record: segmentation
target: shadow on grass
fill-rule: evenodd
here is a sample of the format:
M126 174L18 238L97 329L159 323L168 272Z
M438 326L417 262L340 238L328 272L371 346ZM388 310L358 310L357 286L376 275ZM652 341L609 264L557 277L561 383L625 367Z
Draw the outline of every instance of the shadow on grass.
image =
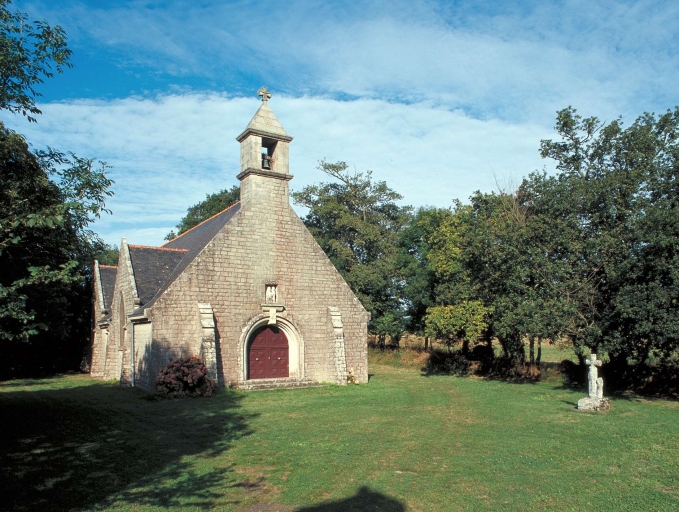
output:
M112 503L166 507L178 505L204 509L211 508L219 497L214 490L229 480L231 469L209 461L230 448L233 441L249 434L249 416L238 411L242 395L224 390L210 399L152 400L136 390L103 383L94 383L83 378L82 385L59 389L35 390L8 390L0 393L0 413L4 419L0 426L0 489L4 510L68 510L76 508L104 508ZM199 454L202 464L187 463L182 457Z
M544 373L553 372L553 367L548 363L536 364L532 365L504 357L494 356L492 349L486 345L477 345L474 349L466 352L458 349L452 350L434 349L430 351L424 365L420 370L422 376L453 375L462 377L473 376L481 377L489 380L520 384L534 384L541 381Z
M333 512L372 511L376 510L385 511L404 512L406 509L404 504L395 499L378 492L372 490L367 487L361 487L355 495L344 499L304 508L296 509L297 512Z
M33 379L27 379L4 381L0 381L0 385L4 388L23 387L44 386L46 382L44 378L37 378ZM65 373L49 377L51 381L52 380L60 379L66 377Z

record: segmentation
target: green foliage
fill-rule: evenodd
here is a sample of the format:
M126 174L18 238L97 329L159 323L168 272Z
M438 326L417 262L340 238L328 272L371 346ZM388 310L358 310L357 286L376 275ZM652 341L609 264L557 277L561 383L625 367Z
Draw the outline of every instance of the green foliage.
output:
M105 201L110 195L111 180L106 178L106 164L51 149L31 151L25 139L0 123L0 269L0 337L4 356L0 368L0 379L27 371L38 373L77 368L81 361L83 348L90 334L90 303L88 278L95 255L106 248L98 236L87 227L105 211ZM26 14L8 12L7 1L0 0L0 109L25 114L32 122L40 111L35 107L34 98L40 95L33 88L45 78L70 66L65 34L59 26L52 28L45 22L26 23Z
M35 97L41 96L34 87L53 75L55 71L62 74L65 67L71 67L70 59L71 51L67 48L66 35L61 26L52 27L45 21L28 23L26 13L12 12L7 8L11 0L0 0L0 108L15 113L20 113L27 117L29 121L37 121L33 116L41 113L35 104Z
M94 233L87 229L88 224L104 210L104 199L112 194L109 189L112 182L105 176L105 164L94 167L94 162L73 155L69 157L53 150L32 153L23 137L6 129L0 122L0 242L0 266L4 269L0 278L0 339L25 341L41 329L48 329L55 314L62 312L67 302L58 297L60 293L67 293L65 289L82 282L83 272L90 263L89 258L102 243ZM73 327L67 327L65 332L70 332Z
M649 360L671 362L679 348L679 218L677 207L679 156L679 108L658 116L644 114L625 130L618 119L606 125L593 118L583 119L571 107L558 113L557 128L561 141L541 141L541 156L556 160L558 172L554 177L541 173L530 174L516 190L489 194L475 193L469 206L459 205L428 238L428 261L436 279L435 300L438 304L456 304L463 300L475 300L490 308L489 334L498 338L507 359L524 361L524 340L569 338L580 361L588 349L606 355L615 365L644 364Z
M487 329L486 317L493 309L485 307L480 301L464 301L452 306L437 306L429 308L425 317L425 334L441 342L450 348L455 344L461 342L475 342Z
M101 265L113 266L117 266L118 261L119 257L119 249L116 245L102 244L100 248L96 249L95 258L99 263Z
M337 181L309 186L291 195L295 203L309 209L308 213L303 220L313 236L372 316L371 329L379 325L382 333L403 321L397 318L403 315L401 304L402 281L398 276L397 267L399 234L409 220L411 208L398 206L395 202L401 199L400 195L389 188L384 181L374 182L370 171L363 173L349 170L346 162L329 163L321 160L318 169ZM389 318L377 323L379 318L388 313L392 314Z
M373 332L377 335L378 345L383 348L388 336L392 345L398 345L404 331L404 325L402 316L391 312L387 312L379 317L373 322Z
M625 130L620 120L605 125L594 117L583 119L571 107L558 113L557 128L561 141L541 141L541 155L556 160L560 175L550 179L534 180L536 192L549 191L544 200L535 202L542 216L551 216L571 225L577 235L570 247L569 270L587 290L576 302L574 309L579 319L570 322L576 327L567 332L577 347L586 346L599 353L603 351L620 364L632 361L644 364L649 357L672 358L679 347L679 219L677 201L679 186L677 171L679 167L679 108L661 115L644 114Z
M397 273L403 281L402 300L405 306L405 316L407 320L407 328L412 332L424 332L424 317L428 308L436 304L436 290L440 283L438 275L432 267L429 257L433 253L432 238L441 232L443 226L452 213L447 209L429 207L418 209L400 233L398 239Z
M198 357L194 356L186 356L172 361L160 370L156 378L156 390L159 394L171 397L209 397L214 393L216 386L216 381L212 379L208 375L208 369Z
M234 204L240 200L240 186L234 186L230 189L224 189L216 193L206 195L206 199L192 206L187 210L187 214L181 219L180 223L176 226L178 231L176 234L174 230L167 234L164 240L171 240L182 234L200 223Z

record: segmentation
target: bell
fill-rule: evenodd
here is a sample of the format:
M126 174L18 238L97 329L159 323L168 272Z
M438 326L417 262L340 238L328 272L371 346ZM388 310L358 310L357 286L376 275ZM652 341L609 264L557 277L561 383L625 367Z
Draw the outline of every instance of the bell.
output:
M262 168L265 169L270 169L270 157L267 155L263 155L262 160Z

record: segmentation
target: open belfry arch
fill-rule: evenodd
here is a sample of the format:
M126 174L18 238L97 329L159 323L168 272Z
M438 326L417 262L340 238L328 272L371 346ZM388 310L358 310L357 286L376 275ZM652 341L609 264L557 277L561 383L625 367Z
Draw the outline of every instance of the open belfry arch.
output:
M128 244L123 238L117 267L104 267L95 262L91 375L98 378L117 379L122 383L153 391L157 372L174 357L197 354L220 384L244 388L293 387L322 382L346 384L348 371L360 382L367 382L367 323L370 317L291 207L289 201L290 164L288 151L293 138L288 135L267 103L272 96L265 87L257 91L262 101L259 108L237 140L240 144L240 201L162 246L152 247Z

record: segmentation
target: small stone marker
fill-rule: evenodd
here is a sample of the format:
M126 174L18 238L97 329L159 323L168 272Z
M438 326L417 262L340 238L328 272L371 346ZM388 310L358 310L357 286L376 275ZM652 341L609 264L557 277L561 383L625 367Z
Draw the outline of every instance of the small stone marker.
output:
M608 398L603 398L603 379L599 377L597 367L602 366L602 361L597 359L596 354L591 354L589 359L586 360L586 364L589 366L588 377L588 397L580 399L577 406L578 410L597 411L606 411L610 410L610 402Z

